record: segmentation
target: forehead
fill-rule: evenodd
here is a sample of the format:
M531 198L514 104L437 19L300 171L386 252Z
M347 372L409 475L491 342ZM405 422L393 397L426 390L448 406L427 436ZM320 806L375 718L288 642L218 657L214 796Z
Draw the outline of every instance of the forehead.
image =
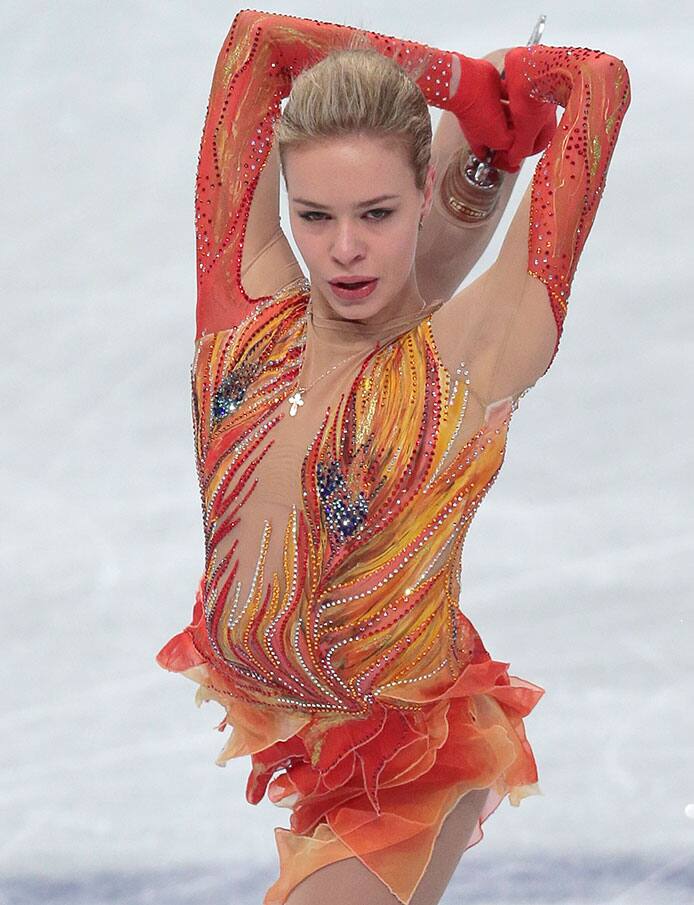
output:
M402 194L414 188L413 172L401 144L382 138L360 135L312 142L286 149L285 166L289 198L302 197L325 203L352 203L356 192L362 199L384 194Z

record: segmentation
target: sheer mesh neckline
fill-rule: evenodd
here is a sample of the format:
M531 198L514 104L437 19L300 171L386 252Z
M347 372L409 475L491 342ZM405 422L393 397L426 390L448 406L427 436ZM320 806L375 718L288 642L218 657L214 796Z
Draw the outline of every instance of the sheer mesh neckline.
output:
M392 318L387 323L372 324L353 321L316 312L309 301L307 312L307 325L309 332L321 345L344 349L374 348L377 342L382 345L408 331L426 319L444 303L445 299L436 299L428 303L421 311L409 312L398 317Z

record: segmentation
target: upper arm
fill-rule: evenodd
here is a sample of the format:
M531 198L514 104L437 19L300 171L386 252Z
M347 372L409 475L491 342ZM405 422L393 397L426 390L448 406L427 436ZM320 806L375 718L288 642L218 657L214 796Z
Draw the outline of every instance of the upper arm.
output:
M276 145L273 145L262 170L254 193L247 223L242 255L241 278L245 292L253 298L273 295L280 289L294 280L302 277L303 273L289 242L281 226L279 207L279 156Z
M279 113L281 101L289 92L288 79L267 76L280 57L271 29L273 15L244 9L236 15L216 61L198 158L195 204L196 220L197 280L196 336L237 326L259 299L270 295L302 274L279 224L279 171L277 155L271 155L274 117Z
M490 398L498 398L509 393L516 394L533 385L548 369L556 352L560 331L546 285L528 269L529 249L530 206L533 184L531 180L515 213L496 260L489 269L482 303L497 326L494 332L498 350L489 379Z
M458 292L432 316L432 325L443 362L449 368L463 357L470 367L475 393L488 403L510 396L517 397L544 374L552 360L556 348L558 331L545 286L527 271L530 190L529 186L512 220L496 262L472 283Z

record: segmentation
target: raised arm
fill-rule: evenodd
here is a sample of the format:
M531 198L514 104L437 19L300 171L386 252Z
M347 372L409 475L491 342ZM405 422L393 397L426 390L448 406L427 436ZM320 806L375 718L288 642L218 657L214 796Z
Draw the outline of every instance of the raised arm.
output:
M514 49L506 55L505 70L511 109L546 102L556 103L564 108L556 133L539 160L531 182L514 217L497 260L479 282L478 301L498 325L487 333L493 336L497 352L485 391L489 400L520 393L546 372L555 357L564 322L573 278L603 194L608 169L626 110L630 102L630 81L626 65L615 56L588 48L536 46Z
M235 16L215 68L200 149L196 187L197 290L196 335L236 326L252 304L267 296L250 297L242 286L241 269L243 250L253 198L272 146L272 125L290 91L292 80L301 70L318 62L333 48L372 47L395 59L416 81L429 104L455 113L473 150L482 155L486 146L509 149L512 138L501 104L501 81L493 63L352 27L253 10L242 10ZM276 213L256 221L252 257L258 254L275 239L280 239L277 208L266 200L266 209ZM292 267L285 250L277 253Z

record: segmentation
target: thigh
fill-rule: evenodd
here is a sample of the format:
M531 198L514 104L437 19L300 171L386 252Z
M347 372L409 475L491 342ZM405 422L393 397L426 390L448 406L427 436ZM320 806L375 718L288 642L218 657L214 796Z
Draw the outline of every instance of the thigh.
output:
M294 888L287 899L285 905L324 905L327 901L332 905L352 905L366 901L371 905L399 905L400 900L392 894L384 883L355 857L346 859L326 866L312 873ZM481 810L487 798L489 789L472 791L463 796L445 820L435 843L430 861L409 905L437 905L447 886L474 830Z
M463 796L444 822L433 849L431 859L423 876L419 883L409 905L437 905L443 895L476 827L478 818L489 794L489 789L471 791Z

